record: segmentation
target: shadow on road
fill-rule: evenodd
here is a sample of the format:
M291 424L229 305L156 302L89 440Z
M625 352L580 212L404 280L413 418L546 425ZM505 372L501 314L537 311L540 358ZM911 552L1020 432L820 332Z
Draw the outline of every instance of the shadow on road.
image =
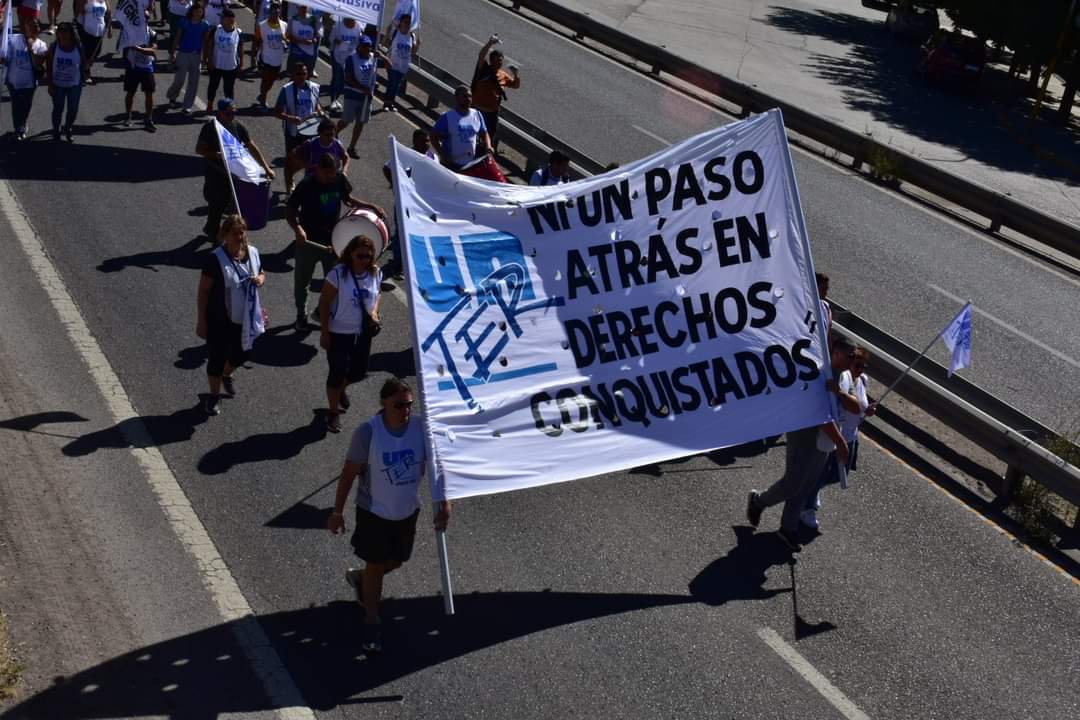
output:
M67 456L78 457L91 454L101 449L148 448L190 440L197 426L205 422L207 417L199 403L190 408L186 408L167 415L152 415L129 418L111 427L83 435L64 446L61 451Z
M337 601L321 606L264 615L258 619L291 673L307 705L322 712L344 705L408 700L391 691L363 696L406 676L477 651L545 630L601 617L693 602L689 597L668 595L541 592L494 592L460 596L456 602L457 616L445 618L440 597L388 600L385 606L384 653L373 659L360 652L358 609L353 602ZM12 718L65 718L69 720L163 716L179 720L212 720L226 713L258 712L272 707L237 643L236 636L248 633L250 620L240 620L135 650L67 678L59 678L56 684L9 710Z
M36 429L42 425L75 422L84 422L88 419L71 411L44 411L0 421L0 429L5 429L77 440L76 436Z
M709 452L633 468L628 471L633 474L646 475L654 477L660 477L665 474L701 471L706 472L717 468L736 469L743 469L751 466L745 465L736 465L737 459L747 459L764 455L770 448L776 444L776 438L770 438L763 440L753 441L729 448L725 448ZM679 469L672 469L667 466L680 465L694 460L699 457L704 457L710 461L714 467L710 467Z
M306 446L322 440L327 434L324 416L325 410L314 410L312 419L309 423L286 432L256 434L239 441L225 443L206 453L198 463L198 471L207 475L222 474L241 464L277 460L286 460L299 455Z
M776 533L757 533L750 526L733 526L737 542L726 555L713 561L692 580L688 587L691 596L700 602L710 605L721 605L732 601L769 599L779 594L792 592L790 588L766 589L767 572L770 567L788 564L794 556Z
M211 248L209 241L204 235L199 235L175 249L152 251L148 251L106 259L97 266L98 272L111 273L134 267L157 272L159 266L176 267L197 270L201 270L210 254ZM208 246L202 250L203 245Z
M78 142L72 143L47 141L39 142L8 143L1 157L4 174L8 180L40 180L67 183L75 182L88 183L96 182L145 183L202 176L204 160L192 154L179 154Z
M886 31L883 22L840 12L772 7L764 23L798 36L817 36L849 47L842 57L814 53L805 65L812 73L843 89L843 104L920 139L956 149L963 156L997 168L1057 180L1080 181L1068 167L1034 153L1026 144L1034 141L1044 151L1062 158L1076 158L1079 130L1058 128L1040 121L1030 131L1026 124L1027 101L1013 92L1013 83L1000 68L987 65L977 94L969 97L948 89L932 87L914 72L918 62L918 48L895 41ZM894 144L899 150L912 150L901 137ZM877 140L890 144L887 131L874 134ZM1017 138L1018 131L1026 136L1023 142Z

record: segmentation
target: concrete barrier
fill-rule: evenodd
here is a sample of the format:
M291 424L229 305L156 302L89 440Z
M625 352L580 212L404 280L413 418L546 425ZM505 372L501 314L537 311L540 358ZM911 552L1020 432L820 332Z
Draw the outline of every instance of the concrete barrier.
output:
M1080 228L1023 204L1002 193L990 189L932 165L912 155L878 142L864 134L848 129L676 55L665 49L648 43L584 14L569 9L551 0L511 0L513 10L525 9L571 30L578 39L586 38L648 65L652 74L666 73L739 107L743 116L775 108L781 109L786 127L800 135L852 158L852 165L857 168L878 158L888 158L892 174L900 181L922 189L946 201L987 219L987 230L995 233L1005 227L1074 258L1080 259Z

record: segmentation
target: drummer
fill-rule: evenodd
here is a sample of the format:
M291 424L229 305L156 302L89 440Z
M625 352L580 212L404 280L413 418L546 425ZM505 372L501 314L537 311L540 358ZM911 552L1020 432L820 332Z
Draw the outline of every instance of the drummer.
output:
M305 177L311 176L315 172L318 162L323 155L331 155L339 161L342 175L347 175L349 158L342 143L336 138L334 121L328 117L323 117L318 124L318 135L304 142L292 151L290 159L299 167L306 167Z
M317 264L321 264L325 278L335 264L335 255L331 245L332 231L344 206L371 210L386 222L386 213L378 206L364 202L352 196L352 185L340 171L338 161L328 153L319 159L314 174L301 180L287 202L286 221L295 233L296 250L294 264L294 297L296 309L295 329L300 333L313 329L308 319L306 309L310 284Z
M318 102L319 92L319 85L313 81L308 80L308 68L303 62L295 62L291 68L291 81L283 86L275 102L274 115L283 121L286 160L285 165L285 174L286 194L292 194L294 186L293 178L297 170L304 166L293 164L290 160L292 151L306 140L316 136L319 120L325 114Z

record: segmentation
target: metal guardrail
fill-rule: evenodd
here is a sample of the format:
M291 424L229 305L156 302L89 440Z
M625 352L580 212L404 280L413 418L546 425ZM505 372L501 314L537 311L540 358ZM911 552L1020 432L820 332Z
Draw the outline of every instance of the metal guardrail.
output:
M975 385L959 377L948 378L946 369L924 357L895 390L946 426L1006 463L1011 475L1026 474L1069 502L1080 506L1080 471L1035 441L1048 442L1059 437L1054 431ZM867 348L875 358L874 378L887 385L896 380L918 352L898 339L886 333L840 305L834 304L834 329L854 342ZM602 169L598 162L542 130L547 145L538 141L509 121L513 117L521 122L520 118L504 111L504 121L500 122L500 142L523 154L532 163L545 163L550 149L557 148L575 158L576 170L581 175L593 174L592 168ZM425 61L422 66L431 69L449 83L414 65L409 72L408 81L428 96L428 109L454 105L452 85L458 84L455 77Z
M650 65L653 74L666 73L740 107L742 116L775 108L781 108L786 127L798 134L850 157L855 168L878 157L888 157L895 166L894 174L901 181L923 189L942 199L987 219L989 232L997 232L1004 226L1074 258L1080 259L1080 228L1034 209L1003 194L931 165L912 155L883 144L863 134L846 128L680 57L660 46L653 45L582 13L567 8L551 0L509 0L514 10L526 9L571 30L577 39L588 38L613 50Z

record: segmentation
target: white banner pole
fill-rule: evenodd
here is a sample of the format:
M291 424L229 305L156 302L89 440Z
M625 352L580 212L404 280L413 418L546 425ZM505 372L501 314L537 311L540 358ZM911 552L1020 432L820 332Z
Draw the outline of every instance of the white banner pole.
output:
M445 498L445 488L437 491L438 479L435 462L436 448L428 417L422 361L420 354L420 345L418 325L414 316L411 323L414 358L417 377L417 387L415 392L419 395L424 412L422 416L425 440L427 447L427 462L426 466L432 497L432 507L433 517L438 511L439 502ZM413 279L411 270L413 266L410 255L410 245L406 240L403 210L398 173L397 144L396 140L392 134L388 139L389 143L389 155L395 195L399 250L403 259L405 279L408 284L405 295L411 306L412 298L419 296L412 292ZM436 529L435 536L445 614L451 616L455 613L446 539L446 531Z

